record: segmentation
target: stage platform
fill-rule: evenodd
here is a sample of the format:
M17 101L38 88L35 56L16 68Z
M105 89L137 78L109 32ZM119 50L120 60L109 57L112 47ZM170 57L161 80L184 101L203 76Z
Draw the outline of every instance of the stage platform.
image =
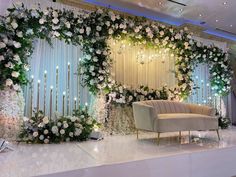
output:
M69 143L40 145L20 144L14 145L15 151L0 153L0 177L26 177L31 176L54 177L146 177L231 177L236 175L236 128L234 127L228 130L220 130L221 141L218 141L216 132L191 132L191 143L189 143L188 132L182 132L181 145L178 140L178 133L162 133L159 147L156 141L157 134L153 133L141 132L139 141L136 139L136 135L112 136L107 136L103 141L90 141L78 143Z

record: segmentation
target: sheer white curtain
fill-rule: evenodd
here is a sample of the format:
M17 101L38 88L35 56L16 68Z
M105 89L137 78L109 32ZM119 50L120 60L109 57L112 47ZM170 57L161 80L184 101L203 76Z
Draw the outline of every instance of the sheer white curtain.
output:
M62 113L63 97L63 92L66 92L65 101L65 113L67 113L67 102L69 99L69 114L71 114L74 107L74 98L76 98L77 106L78 108L78 98L80 98L81 105L86 103L84 102L89 102L89 93L87 88L79 87L78 74L77 69L79 62L79 60L82 56L82 52L80 46L69 45L64 42L57 39L53 39L52 42L53 45L51 46L44 40L37 39L34 43L34 50L33 54L29 60L30 62L31 70L28 74L28 78L34 82L32 83L33 89L33 107L35 108L37 105L38 83L41 86L39 91L40 97L40 109L43 110L45 105L46 107L45 113L49 115L50 109L50 87L53 86L52 93L52 112L56 112L56 106L58 112ZM31 89L29 83L28 86L24 88L25 93L26 103L26 115L30 115L31 95ZM58 98L56 101L56 70L58 65ZM69 83L70 87L69 92L67 92L67 87ZM69 62L70 73L68 69L68 64ZM68 78L68 71L69 73L70 81ZM44 94L46 94L46 100L44 95ZM33 76L33 79L30 77ZM40 80L40 83L37 81ZM56 105L57 100L58 104ZM46 84L46 88L44 85ZM46 76L46 82L45 81Z
M128 85L136 88L141 85L149 86L151 88L159 88L165 85L169 87L174 87L176 83L174 71L175 67L174 63L175 59L174 55L164 50L158 50L142 48L142 46L133 46L127 42L121 41L114 42L113 39L109 41L111 48L111 57L113 60L112 70L112 74L116 81L125 85Z

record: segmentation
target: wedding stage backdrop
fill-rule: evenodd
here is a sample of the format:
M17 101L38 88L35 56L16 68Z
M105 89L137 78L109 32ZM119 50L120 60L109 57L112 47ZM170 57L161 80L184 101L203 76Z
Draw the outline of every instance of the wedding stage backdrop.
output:
M130 106L133 101L148 99L185 99L189 102L194 102L198 104L207 104L222 109L221 95L227 94L230 88L231 71L226 54L221 48L210 45L194 40L186 28L180 30L153 23L144 23L131 18L127 19L110 11L104 11L100 9L92 13L81 11L62 11L51 9L42 11L34 9L27 11L24 6L19 5L14 7L6 21L2 21L6 28L12 28L16 31L10 38L16 35L17 39L25 35L31 36L29 45L22 46L20 42L13 41L13 46L21 51L13 56L14 61L8 62L2 57L4 73L8 73L15 66L12 62L18 61L19 68L9 75L4 75L1 84L14 90L20 91L20 84L25 84L28 78L31 85L26 87L24 91L27 105L25 113L31 117L33 108L44 111L51 119L56 111L63 115L71 115L73 109L79 108L81 102L87 111L86 101L97 107L106 109L111 102L114 109L118 104L120 109ZM101 109L106 116L97 114L101 122L115 120L128 131L130 124L121 119L123 113L113 112L114 115ZM15 30L21 27L14 15L21 12L29 27L31 18L38 19L31 22L40 28L27 29L25 33ZM35 47L32 57L30 73L27 78L22 70L28 69L27 63L19 63L20 58L26 59L33 47ZM107 95L108 103L91 100L87 90L104 100L102 93ZM47 39L54 38L62 39L62 41L52 40L53 50L45 41L36 39L36 37ZM11 44L4 37L1 47L3 51ZM65 45L63 40L78 46ZM80 44L83 49L83 56L81 53ZM129 121L133 123L129 112ZM104 23L102 19L110 19ZM83 89L80 85L88 86ZM46 29L50 31L41 32ZM31 45L34 38L35 43ZM114 126L115 122L110 124Z

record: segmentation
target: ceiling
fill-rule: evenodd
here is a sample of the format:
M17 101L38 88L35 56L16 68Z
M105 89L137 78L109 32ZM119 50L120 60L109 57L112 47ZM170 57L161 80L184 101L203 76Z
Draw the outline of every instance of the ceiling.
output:
M236 20L233 18L236 17L236 0L82 0L85 2L93 4L112 8L112 9L121 11L140 16L144 16L151 19L178 26L186 24L191 24L199 26L203 28L205 32L217 36L236 41ZM80 0L73 0L76 1L82 1Z

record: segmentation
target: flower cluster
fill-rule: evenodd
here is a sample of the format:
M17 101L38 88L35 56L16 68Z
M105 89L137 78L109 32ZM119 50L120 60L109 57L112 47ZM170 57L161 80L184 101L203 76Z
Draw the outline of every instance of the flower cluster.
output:
M140 86L139 88L135 89L129 88L122 85L116 85L111 92L107 96L108 103L122 104L125 105L132 105L132 102L138 101L151 100L160 100L160 99L164 100L168 99L168 89L164 86L162 89L158 90L151 89L146 86Z
M26 118L24 119L21 132L20 135L21 140L23 141L35 143L57 143L65 141L82 141L87 139L92 131L95 125L97 125L97 124L96 120L92 118L88 115L87 110L82 109L84 110L76 110L74 115L72 116L64 116L58 118L54 120L49 119L46 115L45 117L42 111L40 111L36 112L34 117L30 118L31 119Z
M230 83L232 76L232 70L230 67L229 61L225 53L220 49L214 46L205 46L192 39L192 34L188 33L186 28L179 30L154 22L139 18L126 17L118 15L111 11L99 9L96 11L88 13L87 12L75 13L69 10L60 10L49 8L43 11L36 9L27 9L21 4L8 9L9 12L7 16L0 19L0 87L10 87L18 91L20 85L27 83L26 72L29 68L27 61L28 56L32 53L32 42L34 38L40 38L48 40L49 44L51 38L55 38L62 39L69 43L83 46L84 56L81 65L81 72L84 76L83 79L84 83L92 93L96 94L100 91L110 92L115 85L111 78L110 67L112 62L107 41L111 36L117 40L125 38L133 44L144 44L148 47L157 48L162 48L169 50L177 56L176 64L176 72L178 96L185 98L190 94L192 87L192 81L191 76L195 66L199 63L206 63L209 65L211 77L211 84L219 95L227 94L230 88Z

